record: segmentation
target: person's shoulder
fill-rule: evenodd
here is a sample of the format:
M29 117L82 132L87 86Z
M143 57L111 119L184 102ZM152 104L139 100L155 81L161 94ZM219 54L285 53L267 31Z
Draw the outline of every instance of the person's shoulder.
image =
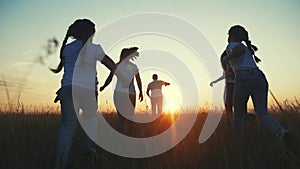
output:
M129 65L135 69L138 69L137 65L131 62L128 62Z
M235 47L239 45L243 45L243 43L239 42L231 42L227 45L226 49L227 53L232 51Z
M101 49L102 50L103 49L101 45L99 44L94 43L89 41L90 42L86 42L86 46L87 45L91 48L97 49Z
M157 83L162 84L164 84L166 82L162 80L158 80Z
M133 66L137 67L138 66L134 63L130 61L127 63L130 64L132 66Z
M73 51L80 51L80 50L82 46L82 41L78 40L75 40L65 45L63 52L64 57L65 56L71 55L75 52Z
M78 46L80 46L81 47L83 42L80 40L75 40L65 45L65 48L72 48Z
M99 57L98 59L100 60L104 57L105 53L101 45L100 44L96 44L91 42L87 42L88 47L88 51L89 50L93 53L97 55Z
M235 46L241 44L240 42L232 42L228 43L227 47Z
M152 86L155 82L156 81L151 81L153 82L148 83L148 86Z

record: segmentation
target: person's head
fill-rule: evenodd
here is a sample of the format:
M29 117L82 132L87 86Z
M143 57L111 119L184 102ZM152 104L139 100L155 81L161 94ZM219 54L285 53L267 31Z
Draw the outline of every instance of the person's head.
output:
M158 79L158 75L157 74L153 74L152 77L153 80L157 80Z
M91 37L92 37L95 32L95 24L91 21L88 19L76 19L69 27L66 34L61 47L60 54L60 62L57 68L58 69L51 69L52 72L57 73L61 71L64 65L63 51L65 46L67 42L69 37L79 40L83 41L83 46L87 40Z
M245 43L248 39L249 41L248 33L245 29L245 28L239 25L235 25L231 27L228 32L228 42L238 42L245 41Z
M139 56L139 52L137 52L138 48L139 47L132 47L128 48L123 48L120 55L120 62L126 60L130 61L128 60L133 59Z
M239 25L235 25L231 27L228 32L228 43L233 42L240 42L244 41L246 44L248 48L252 55L254 55L256 63L262 61L257 57L255 55L255 51L259 50L258 49L255 45L252 45L250 40L249 39L248 33L245 28Z

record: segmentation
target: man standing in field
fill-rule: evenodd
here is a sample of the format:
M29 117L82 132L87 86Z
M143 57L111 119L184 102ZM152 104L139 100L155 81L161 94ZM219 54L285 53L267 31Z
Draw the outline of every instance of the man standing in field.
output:
M154 115L158 114L159 116L162 112L162 108L163 98L162 92L161 90L163 85L167 86L171 84L169 83L161 80L157 80L158 78L157 74L153 74L152 77L153 81L148 84L146 95L150 97L151 101L152 114ZM149 92L151 89L151 97L149 93ZM157 112L156 110L157 107Z

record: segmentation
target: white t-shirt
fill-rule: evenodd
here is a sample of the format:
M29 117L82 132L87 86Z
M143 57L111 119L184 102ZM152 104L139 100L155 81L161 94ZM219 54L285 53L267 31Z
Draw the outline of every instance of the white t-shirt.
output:
M151 97L161 97L162 95L162 90L161 92L162 86L167 82L165 82L161 80L153 80L153 81L149 83L147 89L150 89L151 91Z
M235 46L236 47L238 45L243 45L245 48L245 52L242 56L231 59L228 61L233 65L234 71L235 71L243 69L252 69L257 68L257 66L254 60L253 56L250 52L248 48L242 43L238 42L230 42L226 48L227 54L231 53Z
M97 90L97 84L98 84L96 68L96 62L102 60L105 54L102 48L99 44L94 44L90 41L86 42L85 48L81 48L83 43L81 40L76 40L66 45L64 49L63 54L65 61L64 70L64 74L62 80L61 79L62 86L71 85L76 85L84 88L93 90Z
M136 94L134 83L134 78L135 76L138 72L138 67L134 64L128 61L129 60L125 60L120 63L117 64L117 68L125 77L131 81L129 86L124 86L120 80L118 78L117 83L115 88L115 92L116 91L124 93Z

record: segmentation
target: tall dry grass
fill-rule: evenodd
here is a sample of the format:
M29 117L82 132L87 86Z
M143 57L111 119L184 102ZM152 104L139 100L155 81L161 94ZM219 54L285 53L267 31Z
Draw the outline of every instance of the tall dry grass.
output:
M162 154L152 157L140 159L127 158L118 156L104 150L99 147L98 152L100 164L95 165L87 164L88 162L81 159L81 143L84 134L82 129L79 127L74 140L74 158L76 162L76 168L129 169L224 169L264 169L268 168L277 169L296 169L300 168L300 153L296 154L285 152L279 145L276 137L267 129L258 122L245 122L242 140L233 137L228 118L224 115L216 130L210 138L203 144L198 143L199 134L207 116L207 110L200 109L195 124L187 136L174 148ZM0 169L42 169L51 168L54 163L56 133L60 120L60 116L57 112L57 107L52 109L48 106L31 109L35 111L27 111L25 106L21 112L15 108L9 111L3 112L4 108L0 108ZM293 102L285 101L282 105L284 112L275 106L270 108L270 113L278 118L281 123L293 132L298 143L300 139L300 106L298 102ZM127 135L138 137L145 137L162 132L168 128L172 123L171 114L166 114L148 125L143 125L139 124L135 125L136 129ZM117 120L116 114L112 112L104 115L107 121L116 128ZM299 144L294 148L299 150Z

